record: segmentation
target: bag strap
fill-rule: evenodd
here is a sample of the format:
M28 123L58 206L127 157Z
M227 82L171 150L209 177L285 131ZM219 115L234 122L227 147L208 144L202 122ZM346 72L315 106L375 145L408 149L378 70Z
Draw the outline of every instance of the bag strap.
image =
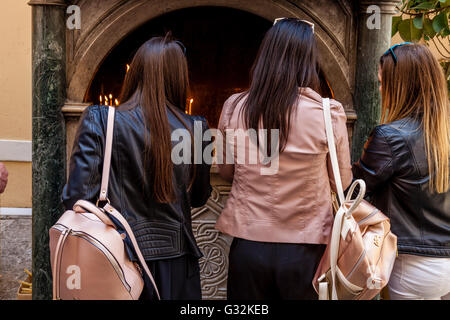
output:
M340 204L341 205L344 203L345 199L342 183L337 155L335 142L333 129L332 122L330 106L330 99L326 97L323 101L323 108L325 123L327 139L330 156L334 178L335 183Z
M359 206L364 197L366 186L363 180L355 180L345 199L343 188L337 156L333 130L330 106L330 100L327 98L323 100L323 109L326 129L327 139L334 177L340 203L340 207L335 216L330 243L329 245L330 251L331 288L331 300L338 300L336 285L337 270L337 266L341 234L346 223L350 223L345 220L345 216L351 216L352 212ZM322 299L326 299L330 298L328 294L328 287L324 285L318 289L321 289L318 296ZM357 198L353 200L352 199L353 192L358 184L360 188ZM346 231L342 237L345 239ZM350 204L349 208L345 203Z
M108 115L107 132L105 145L103 165L103 169L99 201L107 201L109 202L107 197L108 191L110 170L112 151L113 134L114 130L115 111L114 107L109 107Z
M330 244L330 258L331 280L331 299L336 300L338 299L336 287L336 272L340 239L340 233L345 212L343 206L345 199L337 156L336 148L333 129L330 106L330 100L326 97L323 101L323 109L326 131L327 140L334 178L340 205L341 206L336 214L333 226ZM322 292L321 297L325 296ZM323 291L326 288L322 288Z
M139 248L137 241L131 228L125 218L114 208L111 205L107 204L104 209L121 223L125 229L126 232L130 239L133 246L135 250L139 261L142 267L149 278L155 290L157 296L159 300L161 300L158 288L154 279L147 265L140 249Z
M159 300L161 299L156 283L147 265L130 226L120 212L111 207L109 199L107 198L108 192L110 169L111 163L112 149L113 135L114 131L115 109L114 107L109 107L108 115L107 132L105 146L102 178L99 201L106 201L109 203L104 207L105 211L112 215L114 217L122 224L131 240L131 242L136 253L139 261L154 287L156 293Z

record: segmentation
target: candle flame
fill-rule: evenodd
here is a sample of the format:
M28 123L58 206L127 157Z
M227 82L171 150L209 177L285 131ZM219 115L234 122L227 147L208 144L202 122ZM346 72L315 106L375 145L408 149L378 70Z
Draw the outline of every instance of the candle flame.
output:
M192 105L194 101L194 99L190 99L189 109L188 114L191 115L192 115Z
M130 69L130 65L128 64L126 65L127 71L127 73Z
M119 104L119 103L118 99L115 99L115 105L118 106Z

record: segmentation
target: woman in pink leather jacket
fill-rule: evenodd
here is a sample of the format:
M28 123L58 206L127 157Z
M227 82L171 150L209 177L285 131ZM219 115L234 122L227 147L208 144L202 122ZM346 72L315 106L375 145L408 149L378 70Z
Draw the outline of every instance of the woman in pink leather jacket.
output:
M327 244L333 221L331 191L335 189L326 139L321 96L315 90L319 89L317 51L313 24L293 18L279 19L266 35L253 68L251 85L248 91L232 96L225 102L219 125L226 146L223 156L224 164L219 165L220 175L233 183L231 194L216 226L218 230L234 237L229 256L228 299L317 299L312 284L313 276ZM352 181L351 165L345 113L341 104L331 99L332 118L343 185L346 189ZM257 162L250 160L255 150L261 156ZM258 129L266 129L270 136L265 137L264 131ZM231 131L238 137L229 139ZM275 140L275 144L265 143ZM240 136L244 132L244 140Z

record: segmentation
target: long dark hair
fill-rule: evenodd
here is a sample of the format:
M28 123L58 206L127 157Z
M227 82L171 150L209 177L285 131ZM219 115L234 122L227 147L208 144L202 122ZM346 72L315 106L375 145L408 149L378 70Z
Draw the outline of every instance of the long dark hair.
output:
M153 192L155 200L161 203L169 203L175 200L173 184L173 165L171 159L172 144L171 139L171 130L168 119L168 109L188 128L181 115L185 110L189 85L188 68L184 50L180 42L174 40L168 33L165 37L155 37L144 43L138 50L131 63L122 88L120 101L124 102L121 107L130 108L141 105L145 119L146 129L145 168L145 173L149 175L153 184Z
M263 128L268 130L275 129L280 129L280 153L284 150L288 138L291 121L291 115L296 102L299 97L299 87L309 87L315 90L319 89L317 46L312 26L296 18L286 18L276 23L267 33L260 47L257 58L252 68L250 88L236 99L235 106L246 96L242 110L247 129L260 129L260 122L262 121Z

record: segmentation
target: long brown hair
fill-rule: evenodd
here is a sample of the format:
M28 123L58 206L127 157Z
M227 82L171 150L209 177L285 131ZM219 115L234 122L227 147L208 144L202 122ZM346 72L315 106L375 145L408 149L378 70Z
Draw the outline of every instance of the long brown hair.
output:
M185 109L189 87L188 68L184 50L180 42L173 40L169 33L164 37L155 37L144 43L138 50L131 63L122 88L120 101L124 101L122 107L127 108L142 106L146 127L145 169L145 173L150 175L153 186L153 193L156 200L161 203L169 203L175 200L173 181L173 165L171 159L172 144L171 139L171 130L168 119L168 110L174 114L181 122L186 124L180 115Z
M439 63L426 45L416 44L406 44L393 49L397 61L395 62L393 55L389 52L381 57L380 63L382 83L382 123L388 123L408 117L414 118L420 121L423 130L430 174L430 190L441 194L449 190L450 127L450 109L447 85L443 71Z
M261 119L264 130L280 129L280 141L279 148L281 153L284 149L288 138L291 121L291 115L299 95L299 87L309 87L317 91L319 86L317 47L313 29L311 25L295 18L287 18L278 22L267 32L259 50L257 58L252 68L250 89L239 96L235 102L235 106L246 96L242 109L247 129L260 129Z

